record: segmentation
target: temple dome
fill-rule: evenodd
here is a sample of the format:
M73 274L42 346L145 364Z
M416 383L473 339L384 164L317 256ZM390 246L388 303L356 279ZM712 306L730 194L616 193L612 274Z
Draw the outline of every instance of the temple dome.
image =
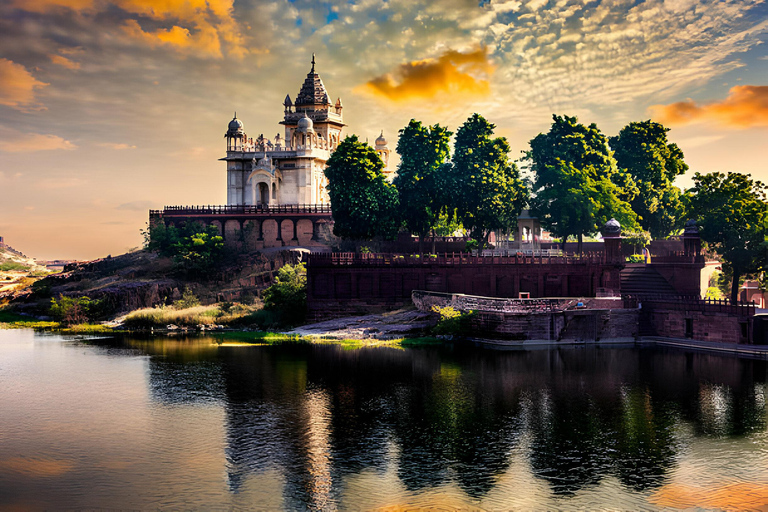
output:
M314 133L313 124L312 120L305 115L298 120L298 124L297 131L301 133Z
M375 141L376 146L385 146L387 145L387 141L383 134L383 130L380 135Z
M243 124L236 116L229 122L228 129L228 133L243 133L244 129Z

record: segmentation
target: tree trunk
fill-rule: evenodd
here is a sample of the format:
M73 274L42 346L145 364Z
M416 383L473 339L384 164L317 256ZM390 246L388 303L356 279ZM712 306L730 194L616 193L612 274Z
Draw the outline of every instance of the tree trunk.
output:
M424 232L420 232L419 235L418 249L418 253L423 256L423 244L426 233Z
M561 249L565 255L566 246L568 235L564 235L562 238L562 244Z
M738 298L739 284L740 276L741 272L734 267L733 270L733 282L732 280L730 299L731 305L736 305L738 302Z
M578 235L578 243L577 252L580 256L583 252L583 235L584 234L580 233Z

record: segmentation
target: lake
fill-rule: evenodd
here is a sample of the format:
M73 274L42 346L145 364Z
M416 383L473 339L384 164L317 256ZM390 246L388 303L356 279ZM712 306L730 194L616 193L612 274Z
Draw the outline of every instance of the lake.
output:
M764 509L768 504L768 450L765 361L656 348L563 347L526 351L496 351L449 345L402 349L387 347L355 349L333 345L219 346L212 337L109 338L90 340L23 330L0 330L0 509L16 509L407 510L432 507L441 510L576 510L593 509L654 510L667 508Z

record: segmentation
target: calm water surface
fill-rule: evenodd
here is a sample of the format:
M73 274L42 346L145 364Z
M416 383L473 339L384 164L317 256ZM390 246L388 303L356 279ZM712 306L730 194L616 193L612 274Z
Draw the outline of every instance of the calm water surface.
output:
M0 509L138 509L395 510L428 507L497 510L608 509L629 510L701 507L711 509L768 509L768 436L766 432L766 362L714 355L634 348L565 348L522 352L474 351L449 347L408 349L376 348L349 350L335 346L218 346L209 338L168 338L83 341L22 330L0 331Z

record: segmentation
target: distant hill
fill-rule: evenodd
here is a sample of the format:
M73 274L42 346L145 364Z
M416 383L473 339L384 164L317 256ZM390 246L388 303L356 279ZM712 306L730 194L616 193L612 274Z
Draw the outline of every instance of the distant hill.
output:
M0 245L0 303L2 303L3 299L12 295L15 290L29 286L34 279L47 275L49 272L47 268L38 264L36 261L10 246L4 243Z

